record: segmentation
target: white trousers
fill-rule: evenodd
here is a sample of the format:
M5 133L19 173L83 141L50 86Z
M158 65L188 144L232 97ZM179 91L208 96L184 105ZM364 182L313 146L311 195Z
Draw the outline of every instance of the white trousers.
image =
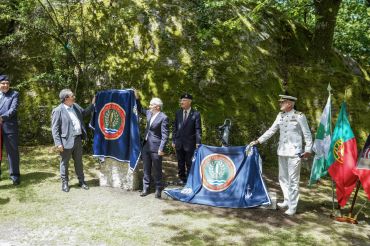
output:
M301 162L301 158L297 157L278 156L279 166L279 181L284 197L284 202L287 203L290 210L296 212L297 207L299 198L299 186L300 176Z

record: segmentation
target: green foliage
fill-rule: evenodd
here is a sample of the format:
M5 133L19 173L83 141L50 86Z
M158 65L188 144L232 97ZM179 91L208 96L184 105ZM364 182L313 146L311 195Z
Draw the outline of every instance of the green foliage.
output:
M338 49L342 53L352 58L364 65L369 72L370 70L370 6L368 1L360 0L342 0L342 1L336 20L336 25L334 35L334 41L333 46ZM281 11L290 19L303 25L312 32L314 31L316 18L313 0L298 0L294 1L282 0L274 0L272 5ZM272 2L270 1L258 1L261 2Z
M357 61L363 63L367 68L370 72L370 6L361 3L364 1L348 0L343 2L337 18L337 24L334 38L334 46L339 49L342 53L347 55L353 58Z

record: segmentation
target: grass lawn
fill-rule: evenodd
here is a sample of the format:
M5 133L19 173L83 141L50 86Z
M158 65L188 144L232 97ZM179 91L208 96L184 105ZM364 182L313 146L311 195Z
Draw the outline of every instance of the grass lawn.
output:
M370 245L370 210L368 205L358 216L359 224L355 225L333 221L329 216L332 210L330 181L324 180L322 185L309 190L306 186L309 173L303 167L301 178L301 197L297 214L292 217L284 215L284 210L254 209L229 209L187 204L171 200L155 199L153 193L146 197L140 197L138 192L130 192L115 188L99 187L98 176L98 165L89 155L84 156L84 168L87 182L90 186L90 190L86 191L79 188L72 164L70 168L70 181L71 189L69 193L62 192L59 174L59 157L52 150L51 146L21 147L21 161L22 183L15 188L9 179L6 160L2 165L3 174L0 183L0 245ZM264 163L264 179L270 191L275 191L281 199L281 193L277 179L277 165ZM366 199L362 188L354 212L356 212ZM176 168L167 166L165 170L176 170ZM344 210L348 212L349 206Z

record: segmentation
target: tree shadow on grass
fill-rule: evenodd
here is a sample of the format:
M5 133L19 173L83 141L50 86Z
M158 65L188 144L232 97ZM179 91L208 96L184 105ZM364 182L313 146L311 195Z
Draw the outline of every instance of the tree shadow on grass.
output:
M99 185L99 179L97 178L93 178L95 179L92 179L85 181L89 187L98 187ZM77 183L70 186L70 187L79 188L79 184L77 181Z
M0 205L3 205L9 202L10 200L10 198L8 197L6 198L0 198Z
M257 208L253 209L242 209L220 208L201 205L184 203L172 200L165 200L172 208L162 210L162 214L167 217L176 216L184 216L194 222L203 224L204 219L209 221L205 227L201 229L197 226L183 225L161 221L151 224L152 226L166 228L172 235L167 243L171 244L175 242L179 245L236 245L232 238L238 238L237 242L242 242L247 245L263 245L267 244L280 245L292 244L299 245L321 245L320 237L314 236L317 231L322 235L330 235L330 242L339 244L346 241L359 245L366 245L367 233L344 233L336 228L344 228L348 225L339 225L334 221L330 217L332 207L330 182L323 180L323 184L311 188L307 188L309 173L302 169L300 187L301 195L296 216L288 216L284 214L284 210L274 210ZM269 190L277 193L279 202L283 196L278 181L278 168L272 165L265 165L263 169L263 178ZM177 164L173 161L165 161L163 166L165 178L171 189L176 182ZM365 230L369 224L368 220L369 209L365 208L358 218L364 221L365 225L358 225L358 231ZM225 219L227 223L218 222L218 218ZM366 197L361 193L361 202ZM217 225L211 223L216 220ZM308 232L313 231L312 235ZM256 231L262 233L254 233Z
M56 175L55 173L47 172L42 172L36 171L38 172L27 173L21 176L21 184L25 185L29 185L43 182L50 178L55 177Z
M183 215L192 218L195 224L199 221L203 224L202 221L205 220L209 221L206 227L201 229L197 226L193 229L191 225L187 226L180 226L164 223L154 223L153 226L165 227L176 233L167 241L168 243L175 242L179 245L199 244L210 245L232 245L239 244L234 241L236 240L246 245L251 244L255 244L261 239L259 233L253 236L253 232L261 232L266 235L270 236L270 241L278 244L284 243L283 239L279 239L279 237L273 230L279 228L288 228L302 223L301 217L289 217L283 214L283 211L270 210L261 208L241 209L221 208L190 204L186 204L175 201L169 201L169 204L173 205L175 209L169 209L162 211L166 216L174 216ZM221 218L221 222L212 223L212 219L217 219ZM263 240L259 243L265 243ZM222 222L224 220L228 222Z
M344 233L336 229L337 224L330 217L332 205L330 201L330 187L324 186L320 186L314 189L307 189L306 185L308 181L306 176L303 176L300 184L301 188L301 197L296 216L288 216L284 214L284 210L275 210L258 208L244 209L220 208L194 204L189 204L171 200L165 200L172 208L161 211L166 217L177 216L184 216L190 218L195 222L205 220L209 220L208 225L204 228L200 229L196 227L188 226L181 226L164 222L153 223L152 225L166 228L174 234L167 242L171 244L174 242L179 245L199 244L208 245L228 245L237 244L232 238L238 238L237 242L242 242L245 244L261 245L270 244L282 245L291 243L300 245L315 244L321 244L318 238L306 232L311 231L319 230L322 235L333 235L330 239L332 243L345 241L352 242L358 245L363 245L370 236L365 233ZM270 191L281 193L280 187L278 183L275 170L265 169L264 176L264 180ZM359 216L367 225L369 224L367 216L368 209L365 209ZM223 218L229 223L216 222L218 224L212 224L212 219ZM170 165L166 168L169 174L173 174L175 168ZM366 230L366 225L362 226L360 225L358 230ZM169 179L173 179L176 176L172 175ZM254 233L255 230L262 233Z
M184 216L192 219L196 225L199 221L202 225L204 220L209 221L207 226L201 229L190 226L181 226L164 222L153 223L153 226L159 226L167 228L175 234L168 241L168 243L175 242L179 245L199 244L210 245L222 245L235 244L232 238L239 238L237 242L242 242L246 244L261 245L270 244L282 245L291 243L299 245L316 244L320 244L317 237L306 232L318 230L323 235L331 235L331 242L355 242L359 245L364 245L370 235L361 232L361 230L366 230L367 226L358 226L359 233L344 233L337 228L346 228L347 225L339 225L330 218L330 204L326 202L319 204L312 201L301 201L300 207L295 216L288 216L284 214L284 210L274 210L258 208L248 209L241 209L221 208L192 204L188 204L177 201L165 201L174 208L163 210L162 213L166 216ZM261 232L254 234L254 231ZM217 220L221 218L221 223ZM212 221L218 221L213 224Z
M21 183L17 186L22 187L28 186L34 184L41 183L52 177L56 176L56 174L48 172L31 172L33 173L28 173L21 175ZM7 189L13 187L18 187L11 184L6 184L8 185L4 185L0 186L0 189Z
M85 182L91 187L96 187L100 186L99 183L99 179L97 178L93 178L95 179L91 179Z

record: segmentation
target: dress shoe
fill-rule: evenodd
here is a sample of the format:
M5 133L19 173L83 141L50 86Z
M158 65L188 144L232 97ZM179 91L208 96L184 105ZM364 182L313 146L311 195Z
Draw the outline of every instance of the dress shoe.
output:
M20 180L18 179L14 180L13 181L13 185L17 186L18 185L20 184Z
M155 192L155 198L159 198L157 199L161 198L161 190L159 189L158 188Z
M67 192L69 192L70 189L69 188L68 182L62 182L62 191Z
M83 189L88 190L89 188L89 187L86 183L85 181L81 181L83 182L79 182L79 187L81 187Z
M288 202L284 201L284 202L277 203L277 206L280 208L287 208L288 206Z
M141 197L147 196L149 193L149 191L147 190L143 190L140 194Z
M296 211L289 209L285 211L285 215L286 214L290 216L293 216L296 212Z

